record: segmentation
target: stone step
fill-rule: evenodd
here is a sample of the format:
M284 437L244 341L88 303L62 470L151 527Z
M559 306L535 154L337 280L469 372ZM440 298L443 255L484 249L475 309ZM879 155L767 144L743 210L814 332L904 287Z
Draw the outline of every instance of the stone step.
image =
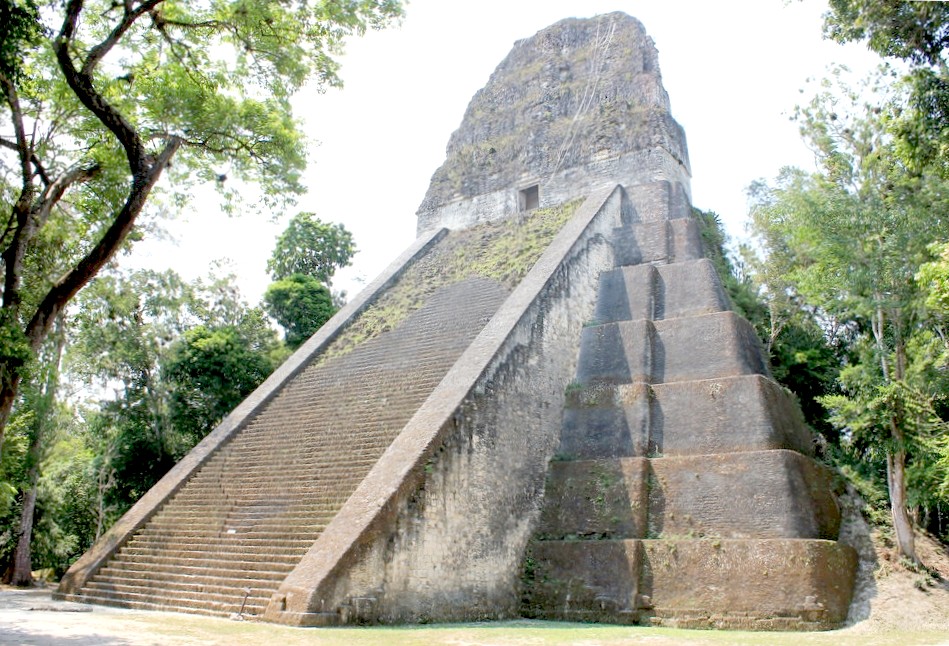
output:
M671 383L752 374L769 375L769 369L763 357L758 337L749 323L731 311L698 316L656 321L643 320L615 322L585 327L582 332L577 378L578 384L609 383Z
M216 617L230 617L238 614L240 607L235 611L230 610L232 603L225 606L205 607L194 605L177 604L172 600L161 602L141 601L104 595L84 593L78 594L63 594L57 595L57 599L78 603L101 605L134 610L170 612L176 612ZM262 615L267 605L246 607L243 616L251 617Z
M275 539L295 538L301 540L316 540L323 528L309 528L305 531L301 530L291 533L280 527L276 530L259 528L228 531L198 527L157 527L147 526L135 534L135 538L162 540L218 541L222 543L230 538L245 540L271 541Z
M201 507L197 505L180 504L165 508L154 516L152 522L159 524L170 522L187 522L193 520L204 520L210 522L228 521L241 522L258 522L273 521L304 522L316 518L332 517L339 506L337 502L303 508L294 508L278 505L268 507L258 504L235 504L229 501L221 501L216 507Z
M201 540L201 548L208 547L219 549L229 545L244 546L248 539L261 541L265 539L271 541L274 547L296 545L320 535L322 528L309 526L282 527L276 532L271 526L231 525L211 524L203 525L197 522L186 524L148 525L135 535L127 544L132 545L134 541L139 541L138 546L144 546L144 543L159 545L164 541L179 548L188 546L186 541ZM282 539L289 542L275 542L275 539Z
M647 383L574 385L567 390L560 445L558 455L567 459L611 457L707 454L787 448L810 456L814 453L813 434L807 427L793 396L771 379L756 374L741 376L656 384Z
M277 584L260 587L256 581L241 587L232 587L215 583L199 583L187 581L163 581L158 585L149 585L140 579L117 577L108 579L108 582L91 581L87 587L89 593L101 595L144 594L166 593L169 598L180 596L191 597L200 594L205 600L232 603L237 599L243 599L246 593L248 601L268 600L277 588Z
M307 446L277 450L271 447L250 448L223 454L213 459L203 466L201 471L219 469L246 469L251 474L277 468L331 468L339 465L342 457L361 459L368 459L388 446L390 438L386 437L371 443L334 446L321 445L308 450ZM305 449L306 453L301 455L300 451Z
M647 264L622 267L602 273L600 277L594 321L604 323L644 319L651 320L663 320L725 311L729 309L729 304L714 267L710 261L703 259L666 265Z
M289 528L298 527L308 527L323 525L333 518L335 511L313 512L306 514L285 514L243 513L239 510L232 510L227 512L202 514L197 510L190 512L186 510L174 510L160 516L156 515L151 524L155 527L191 527L203 525L223 531L227 529L276 525Z
M196 480L187 484L175 497L182 499L195 498L202 499L206 496L222 495L231 499L258 500L266 498L294 497L304 500L306 496L324 492L337 499L349 496L340 492L338 485L341 481L346 482L358 483L364 475L355 478L351 472L334 478L332 473L308 482L281 482L277 480L251 483L247 486L243 486L242 482L233 480L213 482L208 480ZM338 484L336 490L331 487L332 483Z
M657 264L665 264L699 259L704 256L702 247L701 236L696 221L690 218L634 223L615 229L612 238L615 264L617 267L650 263Z
M744 626L755 618L771 619L785 629L834 628L846 619L858 560L852 547L832 541L812 539L673 539L647 540L533 541L528 548L524 575L525 591L523 609L526 616L552 620L676 624L666 617L705 617L706 627Z
M660 458L628 458L554 462L550 465L545 491L545 502L536 536L541 539L664 538L809 538L836 539L841 519L832 491L832 475L827 468L798 453L784 449L758 452Z
M283 473L285 469L315 471L326 469L333 470L345 466L345 460L351 458L355 461L360 462L374 460L390 443L390 437L385 441L367 449L355 448L348 454L342 447L320 447L311 458L292 457L290 452L285 456L261 451L259 455L220 456L224 459L216 459L207 463L199 473L217 472L223 470L233 472L246 470L250 477Z
M84 590L83 594L77 596L76 601L138 610L169 611L227 617L241 613L247 616L262 615L269 603L269 598L248 598L245 603L242 593L239 597L231 598L211 597L197 593L191 596L163 594L159 591L117 593L117 592L92 591L88 592Z
M295 560L292 554L287 554L250 559L244 554L237 552L232 553L220 552L213 554L192 551L186 554L182 552L159 554L146 554L122 550L110 563L110 567L118 569L124 568L131 564L136 567L140 565L171 568L175 571L186 568L200 569L204 568L240 571L249 575L256 572L264 572L269 573L291 570L304 554L300 552Z
M110 561L109 565L101 569L90 581L105 582L117 578L138 580L143 585L161 585L167 582L189 582L210 585L224 585L234 588L242 588L255 585L263 587L281 582L292 568L284 566L270 570L244 570L227 567L184 566L177 568L169 568L159 564L145 563L114 563Z
M206 516L234 514L246 516L278 516L283 515L304 516L308 514L320 514L333 512L338 504L338 500L325 501L302 495L292 496L288 493L281 499L252 497L248 496L242 500L236 500L230 497L219 500L200 499L188 500L175 499L177 504L164 506L153 518L173 516L179 514L191 516L202 514Z
M256 546L217 545L210 543L196 544L183 541L162 543L157 541L152 543L137 541L122 547L114 558L120 558L124 561L133 561L140 556L144 558L174 558L178 557L199 559L248 560L277 563L295 564L313 544L308 541L293 547L274 546L268 550L264 544Z
M152 554L156 553L183 552L194 551L203 553L216 552L228 553L232 551L250 555L266 555L272 553L277 556L286 557L306 552L316 539L304 538L293 540L278 540L271 538L239 538L228 536L216 540L212 539L197 541L190 537L174 538L136 536L122 547L123 550L134 550Z
M324 489L329 484L340 482L359 482L364 474L335 467L331 469L312 470L308 479L304 481L291 472L266 476L259 476L245 480L241 479L239 470L225 470L218 473L207 472L189 482L179 493L192 492L199 489L206 491L217 490L230 495L240 494L247 498L259 500L263 498L284 499L300 499L316 490ZM354 462L353 468L364 469L370 462Z

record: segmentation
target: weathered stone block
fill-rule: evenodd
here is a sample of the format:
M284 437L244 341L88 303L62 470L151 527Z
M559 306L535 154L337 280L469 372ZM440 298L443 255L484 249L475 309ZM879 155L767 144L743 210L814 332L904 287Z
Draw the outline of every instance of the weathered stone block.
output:
M561 457L575 459L613 457L704 454L775 449L791 449L806 455L813 455L813 434L807 427L792 395L772 380L762 375L743 376L649 385L641 382L630 384L597 383L572 386L567 393L560 447Z
M564 459L584 459L608 457L644 456L654 454L657 450L651 412L652 400L650 386L642 382L628 384L616 384L596 383L586 386L576 386L568 390L564 412L559 454Z
M621 623L649 622L662 625L712 628L717 627L765 630L824 629L836 627L846 618L857 561L854 549L832 541L775 539L745 540L683 540L630 540L536 541L529 547L524 576L523 611L527 616L574 621L599 620Z
M638 221L647 221L670 220L689 217L691 213L691 207L687 189L681 182L659 181L626 186Z
M693 538L706 537L729 538L836 538L839 528L840 514L832 494L831 476L826 468L794 451L773 451L650 459L634 458L587 460L553 463L548 474L544 509L536 536L547 540L573 538Z
M607 538L630 538L645 537L648 530L649 463L645 458L629 458L625 459L553 462L548 473L545 491L545 503L536 536L544 540Z
M641 541L602 540L598 541L535 541L528 546L523 580L524 588L522 611L527 617L573 621L607 621L613 623L636 623L639 618L640 595L639 591L642 550Z
M762 375L747 375L735 377L657 384L651 387L651 439L658 453L665 455L705 454L787 448L808 455L813 455L813 439L793 396L772 380Z
M623 267L601 274L595 319L599 323L644 319L654 320L678 318L725 311L730 308L713 265L707 258L668 265L640 265Z
M793 451L779 450L755 452L649 459L649 537L788 538L812 538L837 539L841 515L832 494L832 480L828 470L812 460Z
M654 369L654 359L652 355L654 348L655 325L650 321L642 319L638 320L590 326L584 328L581 335L579 362L577 377L581 384L596 382L612 383L651 382Z
M644 263L652 263L661 264L699 259L703 257L702 244L697 224L693 219L684 218L672 220L639 222L616 230L613 236L614 255L617 266L634 265Z
M715 540L642 540L644 559L640 589L650 600L655 623L693 627L714 627L756 629L823 629L837 627L847 616L858 557L853 548L833 541L773 539L761 540Z
M659 296L656 300L655 319L672 319L726 311L730 309L728 299L722 287L717 273L711 261L705 258L693 261L684 261L657 267L658 279L656 287Z
M646 320L622 321L587 327L582 332L579 364L577 376L580 383L629 383L637 381L656 383L695 380L750 374L768 374L768 368L762 356L759 340L749 323L731 311L706 315L650 322Z
M698 316L658 321L654 323L660 347L653 347L654 360L652 378L653 383L708 379L749 374L769 374L769 368L763 357L759 340L754 330L746 320L731 311Z
M661 296L657 291L658 272L655 266L647 264L624 267L605 272L600 277L596 310L594 316L596 323L604 323L644 319L651 320L655 317L656 307L656 299Z

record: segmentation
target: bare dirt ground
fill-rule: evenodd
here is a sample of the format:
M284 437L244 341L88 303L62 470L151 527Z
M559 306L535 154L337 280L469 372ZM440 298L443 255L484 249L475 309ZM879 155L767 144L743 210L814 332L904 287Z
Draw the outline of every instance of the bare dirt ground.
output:
M868 566L864 568L849 628L823 633L760 633L717 631L692 631L656 628L570 624L552 622L522 621L406 627L307 629L169 613L131 611L51 601L51 588L17 589L0 586L0 644L58 645L79 646L212 645L293 646L299 644L354 646L362 644L413 644L532 646L547 644L613 645L640 644L663 646L678 644L782 644L797 646L809 644L834 645L949 645L949 551L933 539L919 535L917 548L928 569L911 569L893 559L885 537L876 534L872 543L865 545Z

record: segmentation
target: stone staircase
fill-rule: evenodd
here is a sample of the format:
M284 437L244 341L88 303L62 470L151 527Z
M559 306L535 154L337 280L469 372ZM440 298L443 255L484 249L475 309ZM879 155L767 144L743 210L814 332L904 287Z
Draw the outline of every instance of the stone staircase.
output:
M265 408L216 453L87 582L79 593L65 596L73 600L142 609L176 610L199 614L256 616L263 613L274 591L305 554L412 415L508 295L508 291L493 280L474 278L440 289L424 305L393 330L361 344L347 354L307 367L279 392Z
M797 406L771 378L752 326L731 312L711 262L702 258L695 222L685 219L626 225L613 233L617 268L601 274L595 318L582 331L576 381L568 387L559 452L548 471L542 516L525 560L523 612L528 616L551 619L759 629L830 628L845 620L856 563L854 550L836 542L840 520L830 472L812 459L812 443Z

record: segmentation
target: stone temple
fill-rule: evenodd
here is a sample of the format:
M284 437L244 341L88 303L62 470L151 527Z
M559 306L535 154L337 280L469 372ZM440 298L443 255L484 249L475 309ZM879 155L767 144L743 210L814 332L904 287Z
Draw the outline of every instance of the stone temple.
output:
M418 240L326 325L154 487L69 570L56 593L62 598L128 607L242 616L295 625L451 621L517 617L758 629L813 629L839 626L847 617L857 563L856 551L837 540L841 520L830 472L813 459L812 438L792 397L774 382L752 327L732 312L691 216L689 163L684 133L671 115L653 43L637 20L618 12L587 20L566 19L517 44L473 99L418 211Z

